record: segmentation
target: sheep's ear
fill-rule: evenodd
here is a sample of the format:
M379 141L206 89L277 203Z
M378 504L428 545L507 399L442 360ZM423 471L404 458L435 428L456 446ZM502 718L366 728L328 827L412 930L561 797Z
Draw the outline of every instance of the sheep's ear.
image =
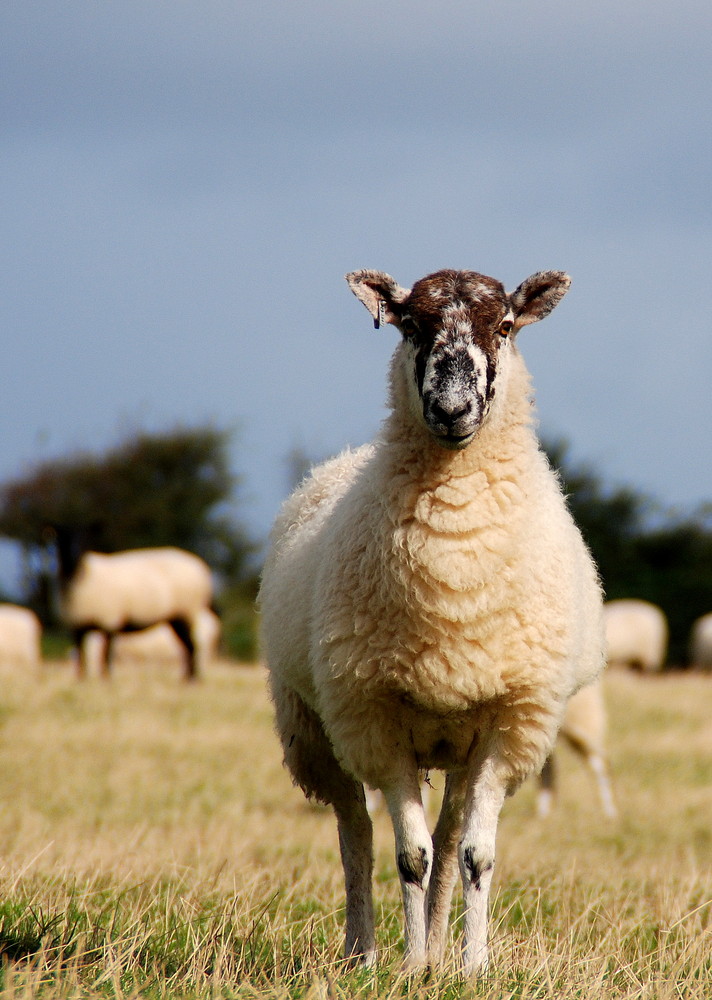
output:
M515 291L509 295L515 317L515 329L541 320L551 312L567 292L571 283L571 278L565 272L557 271L543 271L535 274L523 281Z
M374 326L378 329L382 323L398 324L402 311L401 306L410 294L410 289L403 288L388 274L374 270L363 269L348 273L345 277L352 291L356 296L366 307L374 320Z

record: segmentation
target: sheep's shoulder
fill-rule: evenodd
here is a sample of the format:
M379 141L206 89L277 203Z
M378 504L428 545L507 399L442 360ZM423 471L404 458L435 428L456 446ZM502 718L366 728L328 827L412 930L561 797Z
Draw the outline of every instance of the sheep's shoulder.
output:
M364 445L357 449L347 449L337 456L314 467L284 503L275 521L270 538L271 556L270 563L279 558L281 551L298 537L311 534L333 509L352 485L364 466L371 458L374 450L372 445Z

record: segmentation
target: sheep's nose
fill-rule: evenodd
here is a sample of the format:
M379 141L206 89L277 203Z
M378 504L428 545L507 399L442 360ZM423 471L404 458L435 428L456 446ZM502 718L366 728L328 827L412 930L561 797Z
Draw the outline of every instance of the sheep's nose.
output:
M431 404L431 413L437 422L449 429L453 428L460 419L468 415L471 410L471 402L468 400L463 403L459 402L449 405L443 405L434 399Z

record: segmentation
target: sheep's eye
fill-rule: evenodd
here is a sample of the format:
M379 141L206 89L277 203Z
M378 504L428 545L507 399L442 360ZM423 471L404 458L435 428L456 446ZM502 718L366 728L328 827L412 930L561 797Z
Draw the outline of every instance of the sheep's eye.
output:
M509 320L505 320L500 324L499 331L501 336L506 337L511 333L514 327L513 321Z
M408 315L401 318L400 326L402 331L405 336L414 336L418 331L418 327L412 317Z

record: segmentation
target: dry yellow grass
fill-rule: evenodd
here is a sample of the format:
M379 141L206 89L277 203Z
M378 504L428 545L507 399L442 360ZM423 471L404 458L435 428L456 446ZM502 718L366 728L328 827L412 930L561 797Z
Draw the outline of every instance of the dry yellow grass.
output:
M398 974L401 918L388 817L376 816L378 934L384 957L374 973L344 973L339 963L343 896L335 824L329 811L309 805L291 785L281 763L261 670L220 663L197 685L188 688L173 671L123 668L111 683L76 684L68 664L51 664L41 679L0 673L0 943L3 995L15 997L378 997L617 998L708 1000L712 987L712 678L697 675L647 678L621 673L607 677L612 767L621 817L613 823L602 818L592 781L578 760L562 748L560 799L547 822L535 819L533 784L506 804L501 824L492 918L493 966L484 983L462 984L452 968L428 979L403 980Z

